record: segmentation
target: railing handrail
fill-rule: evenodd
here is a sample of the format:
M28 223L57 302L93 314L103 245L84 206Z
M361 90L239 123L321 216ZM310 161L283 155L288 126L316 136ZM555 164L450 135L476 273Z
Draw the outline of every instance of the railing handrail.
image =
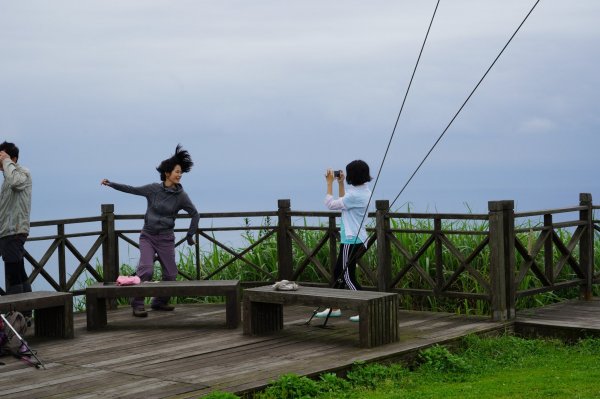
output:
M488 220L490 215L486 214L478 214L468 213L464 214L456 213L411 213L393 212L389 212L388 214L390 218L407 219L429 219L436 220L434 219L455 220Z
M88 223L95 222L100 222L103 220L102 216L95 216L91 217L74 218L66 219L61 219L38 221L34 221L30 223L30 227L44 227L61 225L74 224Z
M568 207L552 209L539 210L535 211L521 212L515 212L515 218L529 217L536 216L541 216L549 214L555 214L573 212L582 211L588 208L584 206L571 206L573 207Z

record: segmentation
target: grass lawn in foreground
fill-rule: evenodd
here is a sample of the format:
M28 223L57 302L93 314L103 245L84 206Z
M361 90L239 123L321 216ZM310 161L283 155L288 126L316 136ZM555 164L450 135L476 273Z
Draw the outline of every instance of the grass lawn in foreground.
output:
M418 363L410 371L405 365L395 364L386 366L378 364L357 365L348 375L346 380L331 374L322 375L318 381L292 375L283 376L263 392L256 395L259 399L316 398L378 399L447 398L600 398L600 339L587 339L571 345L556 341L530 340L509 336L493 338L482 338L471 336L463 340L458 350L451 352L443 347L435 346L421 352Z

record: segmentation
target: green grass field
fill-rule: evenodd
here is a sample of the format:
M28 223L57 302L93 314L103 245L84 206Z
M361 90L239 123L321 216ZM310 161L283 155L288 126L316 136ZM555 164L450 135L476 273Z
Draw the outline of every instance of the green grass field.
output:
M416 363L409 365L395 364L387 365L375 364L365 365L357 364L344 379L328 373L315 380L287 374L274 382L265 390L252 396L257 399L334 399L401 399L446 398L450 399L491 398L590 398L600 398L600 339L587 339L571 345L556 341L523 339L508 335L495 338L482 338L471 336L464 338L456 352L451 352L443 347L435 346L421 352ZM212 399L238 398L232 394L217 392L206 397Z

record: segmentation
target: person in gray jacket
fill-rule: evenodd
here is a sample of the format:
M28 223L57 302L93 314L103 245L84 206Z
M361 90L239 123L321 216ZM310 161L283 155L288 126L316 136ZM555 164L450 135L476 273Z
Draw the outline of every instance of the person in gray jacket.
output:
M4 179L0 191L0 254L3 258L5 269L5 285L7 294L14 294L31 291L24 265L24 247L30 228L30 221L32 186L32 179L29 171L17 163L19 156L19 150L16 145L5 141L0 144L0 169L3 173Z
M187 242L190 246L195 244L194 237L199 221L199 215L194 205L180 183L182 174L190 171L193 164L190 154L178 145L173 156L165 160L156 168L160 175L161 183L154 183L138 187L134 187L109 181L105 178L100 183L123 192L146 197L147 201L147 208L139 241L140 253L140 259L136 270L136 274L142 282L152 280L156 255L162 267L162 281L172 281L176 279L177 273L177 267L175 259L175 240L174 231L176 215L180 210L184 210L192 217L187 234ZM157 297L152 299L151 306L152 310L171 311L175 308L168 304L170 297ZM144 306L144 298L135 298L131 302L134 317L146 317L147 313Z

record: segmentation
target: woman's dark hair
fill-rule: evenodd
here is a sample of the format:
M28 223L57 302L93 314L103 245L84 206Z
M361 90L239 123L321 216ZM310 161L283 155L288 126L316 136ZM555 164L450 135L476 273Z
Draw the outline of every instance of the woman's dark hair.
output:
M351 185L358 186L363 184L372 180L371 175L370 177L369 167L367 163L361 160L355 160L346 165L346 182Z
M193 162L189 153L185 150L183 150L180 144L178 144L175 151L175 154L171 157L162 161L156 169L160 174L161 181L165 182L166 178L166 173L171 173L177 165L180 165L183 173L186 173L190 171L193 165Z
M3 151L7 153L11 159L14 158L18 159L19 155L19 150L17 146L13 143L7 142L5 141L0 144L0 151Z

